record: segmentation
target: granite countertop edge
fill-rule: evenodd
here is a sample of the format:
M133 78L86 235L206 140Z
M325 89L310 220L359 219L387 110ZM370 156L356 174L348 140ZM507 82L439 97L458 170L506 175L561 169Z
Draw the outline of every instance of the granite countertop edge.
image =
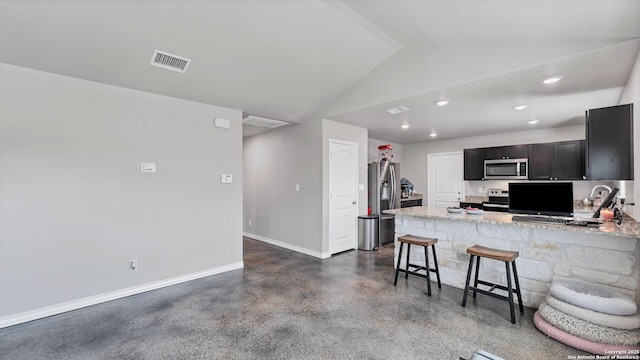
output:
M512 222L512 214L500 212L485 211L480 215L472 215L464 212L460 213L450 213L444 208L416 207L406 208L386 210L384 212L390 214L412 216L425 218L440 219L467 222L476 222L494 224L509 225L532 228L589 233L632 238L640 240L640 226L633 218L626 216L623 220L622 224L618 225L614 222L606 222L599 227L570 226L561 224L523 222Z

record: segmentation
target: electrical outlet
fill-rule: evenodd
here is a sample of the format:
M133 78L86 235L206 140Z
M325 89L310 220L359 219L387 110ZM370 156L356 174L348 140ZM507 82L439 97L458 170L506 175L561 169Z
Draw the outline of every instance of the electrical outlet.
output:
M132 270L137 270L138 266L138 261L137 259L133 259L129 261L129 269Z
M248 223L249 226L252 226L252 220L249 220Z

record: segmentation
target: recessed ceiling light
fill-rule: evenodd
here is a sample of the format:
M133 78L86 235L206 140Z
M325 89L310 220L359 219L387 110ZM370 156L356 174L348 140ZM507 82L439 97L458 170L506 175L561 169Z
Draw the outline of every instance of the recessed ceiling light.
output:
M405 124L401 125L402 130L403 129L406 129L410 127L410 125L408 124Z
M532 120L528 121L528 124L533 125L537 124L538 122L539 124L539 120Z
M429 136L432 137L436 137L437 135L437 133L435 132L431 132Z
M524 104L522 105L514 106L513 109L518 110L524 110L524 109L528 108L528 105Z
M436 101L435 104L439 106L444 106L448 104L449 102L449 100L438 100L440 101Z
M542 83L545 84L553 84L559 81L564 77L562 76L550 76L552 77L548 77L544 79L543 79Z
M391 114L397 114L411 110L407 107L403 106L398 106L400 107L397 107L386 110L385 111Z

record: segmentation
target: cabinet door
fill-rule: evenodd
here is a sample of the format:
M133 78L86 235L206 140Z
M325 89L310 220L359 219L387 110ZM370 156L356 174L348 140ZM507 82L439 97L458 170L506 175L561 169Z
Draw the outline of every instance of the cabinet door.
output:
M490 160L498 159L502 159L503 157L503 147L492 147L490 148L486 148L485 151L485 159Z
M514 145L512 146L507 146L486 148L485 155L485 159L513 159L528 158L528 145Z
M528 145L516 145L512 146L509 146L503 147L503 155L505 158L512 159L516 159L527 158L528 156Z
M484 176L484 170L485 148L478 148L476 149L464 149L464 180L482 180Z
M558 142L554 143L554 157L553 161L554 173L554 179L559 180L583 180L583 158L580 139L575 141Z
M587 151L588 179L593 180L633 180L633 104L588 110L587 115Z
M544 143L542 144L533 144L529 145L528 153L529 177L530 180L553 180L554 176L553 170L554 150L554 143Z

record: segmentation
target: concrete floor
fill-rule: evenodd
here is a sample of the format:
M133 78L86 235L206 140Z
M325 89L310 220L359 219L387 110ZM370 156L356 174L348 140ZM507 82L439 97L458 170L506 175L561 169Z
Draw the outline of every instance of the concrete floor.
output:
M532 321L533 310L526 308L524 314L517 313L517 325L510 324L507 303L480 295L465 308L460 306L463 290L446 286L433 288L433 296L427 297L425 279L410 276L408 281L401 277L397 286L393 286L393 246L389 245L377 251L351 251L321 260L245 238L244 243L245 268L7 328L0 330L0 359L329 359L442 359L457 360L459 355L468 358L478 348L506 359L566 359L571 355L587 354L547 338L535 328Z

